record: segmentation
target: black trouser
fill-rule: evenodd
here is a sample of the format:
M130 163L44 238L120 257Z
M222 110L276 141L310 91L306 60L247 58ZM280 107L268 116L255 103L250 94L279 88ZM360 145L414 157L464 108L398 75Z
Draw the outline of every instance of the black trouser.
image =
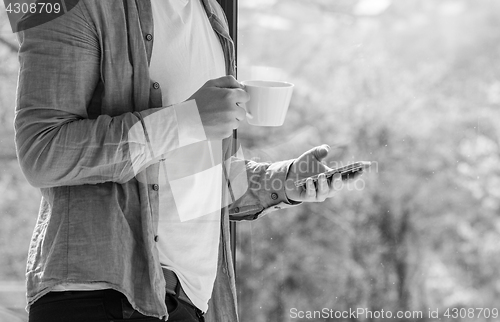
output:
M157 322L162 320L156 318L143 315L133 309L127 299L122 293L109 289L105 290L83 291L50 292L38 300L30 307L29 322L118 322L122 321L145 322ZM204 322L204 319L199 310L193 306L179 299L174 295L167 295L165 302L167 306L169 314L168 322Z

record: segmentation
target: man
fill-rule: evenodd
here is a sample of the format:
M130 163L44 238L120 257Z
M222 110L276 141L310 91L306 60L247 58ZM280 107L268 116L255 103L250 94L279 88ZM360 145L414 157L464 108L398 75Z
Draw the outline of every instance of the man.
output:
M234 46L229 36L223 12L215 0L73 0L70 11L51 21L37 25L37 15L27 15L20 23L31 27L19 32L20 52L20 70L15 124L17 151L21 166L31 184L41 189L42 201L28 256L27 273L27 291L30 322L53 321L158 321L166 318L170 321L237 321L235 287L228 238L229 215L234 220L253 220L271 211L306 201L322 201L333 195L335 181L328 182L322 175L317 185L308 180L305 188L293 186L293 180L322 172L327 168L319 162L328 152L328 146L318 147L305 153L297 159L270 164L245 161L232 156L230 134L245 117L244 103L250 100L243 87L234 79Z

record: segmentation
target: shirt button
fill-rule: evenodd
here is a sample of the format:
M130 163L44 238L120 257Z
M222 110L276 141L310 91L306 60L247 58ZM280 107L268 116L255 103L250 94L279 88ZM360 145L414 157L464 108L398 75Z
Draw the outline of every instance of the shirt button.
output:
M239 207L235 207L234 209L234 213L239 213L240 210Z
M147 41L151 41L153 38L154 37L150 34L146 34L145 38L146 38Z
M271 198L274 200L278 199L278 194L273 192L271 195Z
M158 242L159 236L157 235L154 236L154 241L157 242Z
M223 266L222 270L225 275L227 273L227 269L224 267Z
M158 184L154 184L153 183L152 188L154 191L158 191L159 189L159 185Z
M154 82L153 84L153 88L155 89L159 89L160 88L160 84L158 82Z

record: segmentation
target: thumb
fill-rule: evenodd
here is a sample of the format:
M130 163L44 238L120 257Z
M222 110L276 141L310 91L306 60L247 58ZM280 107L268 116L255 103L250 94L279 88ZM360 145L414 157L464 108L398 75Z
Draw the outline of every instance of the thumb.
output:
M238 82L233 76L229 75L230 76L224 76L219 78L213 79L207 82L207 85L222 88L241 88L244 86Z
M319 161L326 157L327 156L330 149L330 148L328 145L324 144L320 146L318 146L310 150L309 152Z

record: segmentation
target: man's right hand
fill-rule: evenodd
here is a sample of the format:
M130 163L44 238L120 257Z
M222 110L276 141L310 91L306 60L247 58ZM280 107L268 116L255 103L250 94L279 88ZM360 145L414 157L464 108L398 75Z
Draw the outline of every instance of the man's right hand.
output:
M246 116L246 110L242 106L250 99L249 94L245 91L243 86L232 76L226 76L219 78L210 80L203 85L200 89L191 96L188 100L195 99L207 139L221 139L229 137L234 129L238 128L239 124Z

